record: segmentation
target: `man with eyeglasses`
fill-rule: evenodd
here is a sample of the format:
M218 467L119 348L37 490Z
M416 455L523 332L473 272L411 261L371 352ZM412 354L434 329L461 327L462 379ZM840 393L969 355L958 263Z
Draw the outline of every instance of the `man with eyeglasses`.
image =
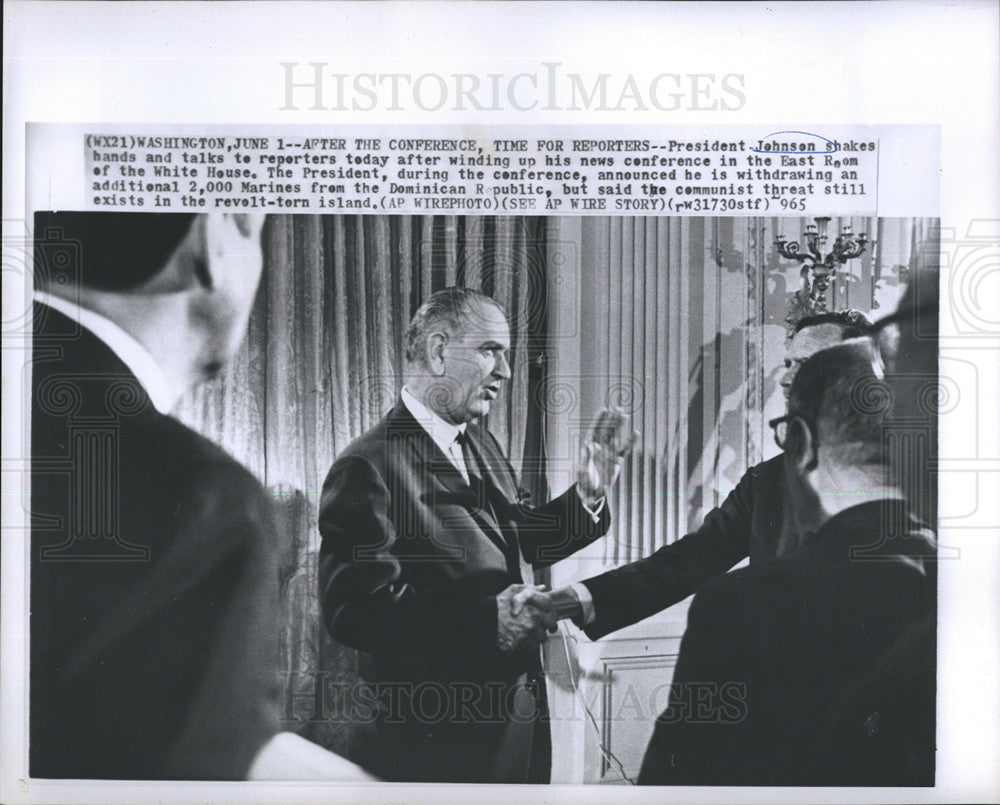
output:
M705 582L725 572L749 556L751 565L769 561L794 549L797 536L786 515L786 491L780 455L749 468L721 506L709 512L698 529L645 558L549 593L559 617L572 619L594 640L637 622L687 598ZM797 324L787 346L784 372L779 381L786 394L802 363L819 350L841 343L845 339L866 336L872 323L857 310L822 313L803 318Z
M679 717L674 702L658 720L639 776L642 784L735 785L933 785L933 696L926 696L924 676L894 662L902 655L921 665L934 660L926 642L910 639L934 604L933 584L924 562L933 555L933 537L912 522L902 490L889 478L883 446L884 411L889 400L870 343L858 340L820 351L803 364L790 387L788 414L772 421L781 456L793 527L802 538L795 552L766 565L755 564L713 580L700 589L692 604L671 688L719 691L738 685L738 708L709 723ZM897 670L875 688L865 682L889 661Z

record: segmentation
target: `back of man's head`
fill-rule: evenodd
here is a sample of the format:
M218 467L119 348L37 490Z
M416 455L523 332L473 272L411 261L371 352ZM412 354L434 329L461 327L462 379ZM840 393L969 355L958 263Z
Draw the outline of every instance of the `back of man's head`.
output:
M882 466L884 459L882 440L883 418L888 399L884 384L877 378L873 364L875 354L869 342L859 339L817 352L804 363L796 375L789 392L788 415L802 419L812 430L812 437L818 441L818 456L838 466L860 468ZM791 427L785 450L794 452L801 443L802 432Z
M219 374L231 360L243 337L263 267L261 234L265 219L264 213L202 214L175 214L62 211L35 214L35 282L37 290L109 320L141 344L176 385L184 387Z
M474 322L476 314L488 307L500 308L495 299L480 291L462 286L451 286L435 292L420 306L413 316L407 329L405 356L407 361L412 364L420 364L424 363L427 340L431 333L442 330L453 334L469 325L470 319Z
M35 288L52 289L53 284L77 286L101 291L123 293L134 291L159 274L190 231L196 215L168 213L50 211L35 213L34 224L37 242L48 247L38 249L35 264ZM45 259L52 254L70 255L70 262ZM53 246L63 247L61 251L53 251Z

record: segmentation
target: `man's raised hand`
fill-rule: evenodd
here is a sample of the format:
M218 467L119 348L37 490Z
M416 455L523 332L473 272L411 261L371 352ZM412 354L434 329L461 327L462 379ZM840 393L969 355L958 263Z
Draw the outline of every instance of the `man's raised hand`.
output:
M626 414L618 408L607 408L602 411L581 448L581 456L577 471L577 484L582 495L589 504L596 504L614 484L621 470L622 464L639 438L638 431L629 430Z

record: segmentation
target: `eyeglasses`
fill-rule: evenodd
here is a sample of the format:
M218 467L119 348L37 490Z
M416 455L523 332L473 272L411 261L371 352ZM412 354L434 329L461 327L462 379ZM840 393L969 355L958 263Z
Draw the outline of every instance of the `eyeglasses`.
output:
M793 420L799 420L810 433L812 437L812 444L815 449L817 441L812 425L803 417L797 414L786 414L786 415L769 420L768 425L773 429L775 441L778 447L784 450L787 442L788 434L788 425Z
M769 420L768 425L772 428L775 441L779 448L784 449L787 438L788 423L795 416L787 414L786 415Z

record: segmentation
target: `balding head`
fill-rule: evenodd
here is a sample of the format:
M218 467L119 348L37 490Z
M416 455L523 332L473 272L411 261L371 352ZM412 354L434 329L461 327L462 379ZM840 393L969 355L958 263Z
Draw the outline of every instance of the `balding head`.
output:
M433 294L414 315L407 334L407 366L406 389L431 410L447 421L459 425L488 415L492 403L500 393L502 382L512 377L508 358L511 342L509 327L505 315L494 299L474 289L451 287Z
M883 441L884 416L889 398L888 391L877 373L878 358L868 339L858 339L818 352L803 363L790 388L784 440L786 478L796 522L801 533L816 529L832 515L848 507L871 500L898 496L887 484Z
M856 339L818 352L804 362L790 388L788 404L788 415L800 418L812 426L820 447L833 460L847 465L862 466L882 463L881 443L883 418L888 397L885 387L876 374L877 356L868 341Z
M787 396L792 382L800 366L811 356L820 350L825 349L840 343L844 340L865 336L870 332L871 324L867 317L858 310L843 310L807 316L798 321L786 347L785 370L778 381Z
M473 329L495 310L500 310L498 303L491 297L475 289L457 286L453 286L435 292L421 305L413 316L407 329L405 355L408 363L427 366L427 339L433 332L444 332L453 335L464 330Z

